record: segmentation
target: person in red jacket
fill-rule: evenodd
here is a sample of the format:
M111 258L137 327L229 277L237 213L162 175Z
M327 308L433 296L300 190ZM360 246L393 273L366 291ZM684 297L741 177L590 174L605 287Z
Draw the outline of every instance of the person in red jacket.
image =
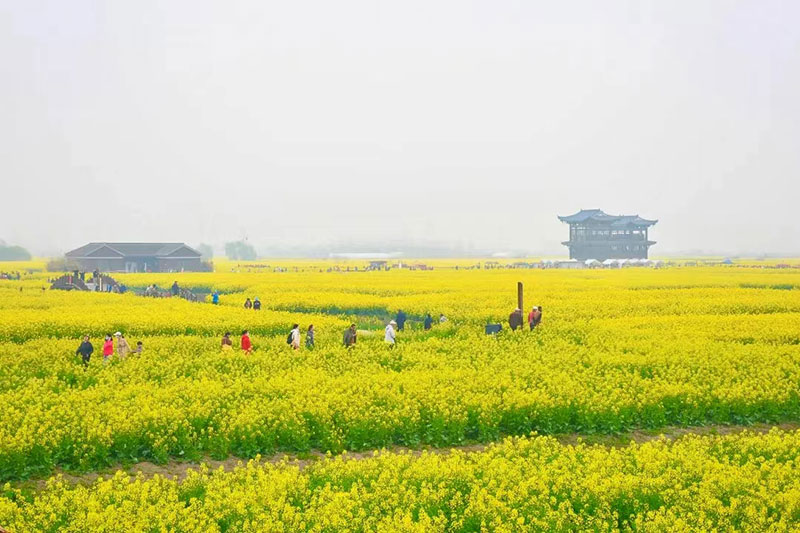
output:
M541 306L534 306L528 315L528 322L531 331L538 325L541 320Z
M110 334L106 334L103 346L103 362L106 363L110 360L113 355L114 351L114 344L112 338Z
M244 330L242 333L241 342L241 348L246 354L250 354L252 351L252 343L250 339L248 330Z

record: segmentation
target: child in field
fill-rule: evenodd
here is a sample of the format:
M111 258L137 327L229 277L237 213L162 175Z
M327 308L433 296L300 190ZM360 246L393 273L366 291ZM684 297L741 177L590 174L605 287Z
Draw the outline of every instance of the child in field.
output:
M137 346L135 352L136 354L141 355L143 352L143 342L141 341L137 341Z
M249 336L248 330L244 330L242 333L241 342L241 348L245 354L250 354L253 348L251 340Z

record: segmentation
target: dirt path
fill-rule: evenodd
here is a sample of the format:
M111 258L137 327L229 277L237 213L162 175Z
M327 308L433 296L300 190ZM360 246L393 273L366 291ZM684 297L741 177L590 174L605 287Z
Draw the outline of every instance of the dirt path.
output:
M747 426L739 425L716 425L692 427L668 427L655 430L636 430L616 435L584 434L572 433L552 436L565 445L575 445L581 442L591 445L600 445L612 447L622 447L634 442L639 444L662 438L674 440L690 434L697 435L727 435L747 431L755 433L766 433L775 428L787 431L800 430L800 422L789 422L775 425L761 423ZM159 475L172 479L183 480L189 471L199 469L202 462L212 470L222 469L228 472L241 464L246 464L248 460L235 457L230 457L224 460L205 459L201 462L173 461L163 464L156 464L149 462L140 462L126 468L119 466L100 471L83 474L74 474L59 470L54 474L61 474L66 481L73 484L90 485L100 477L109 478L120 470L134 476L141 472L147 478ZM480 452L489 447L492 443L474 443L465 445L439 448L432 447L412 448L398 446L386 447L385 451L396 452L407 451L419 456L424 452L446 454L456 450L468 453ZM324 453L317 451L301 454L293 454L281 453L261 458L262 463L278 464L285 461L302 469L309 465L326 457ZM44 488L47 479L12 482L12 487L38 490ZM359 452L347 452L348 458L358 460L371 457L375 450Z

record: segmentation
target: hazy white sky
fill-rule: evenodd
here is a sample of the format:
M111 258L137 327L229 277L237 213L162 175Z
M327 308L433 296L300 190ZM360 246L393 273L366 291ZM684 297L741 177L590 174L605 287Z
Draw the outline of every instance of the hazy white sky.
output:
M797 216L800 169L800 3L794 0L435 1L170 1L0 0L0 238L41 251L65 250L95 240L154 240L220 243L245 236L256 245L390 240L447 241L491 248L566 253L567 228L555 217L589 207L659 219L650 236L659 242L652 254L686 250L800 252L800 223Z

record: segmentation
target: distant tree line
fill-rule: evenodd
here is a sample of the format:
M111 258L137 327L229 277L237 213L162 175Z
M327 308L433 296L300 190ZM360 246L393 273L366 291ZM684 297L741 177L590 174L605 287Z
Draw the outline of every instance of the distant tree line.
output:
M201 253L201 258L204 260L209 260L213 259L213 253L214 255L213 247L208 244L204 243L200 243L200 244L196 246L196 250Z
M257 258L257 254L253 246L244 241L236 241L234 242L229 242L225 244L225 253L228 258L232 260L254 260Z
M0 240L0 261L26 261L31 259L31 254L24 248L20 246L7 245L4 240Z

